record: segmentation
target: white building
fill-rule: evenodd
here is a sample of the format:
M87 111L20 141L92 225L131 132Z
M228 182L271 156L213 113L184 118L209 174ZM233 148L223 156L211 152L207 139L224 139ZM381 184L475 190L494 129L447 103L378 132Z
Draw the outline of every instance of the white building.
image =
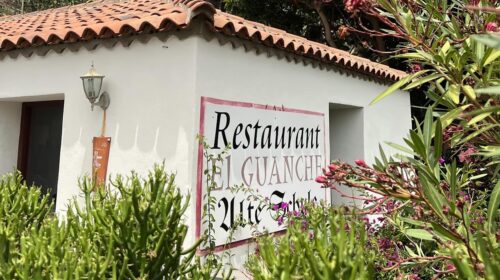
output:
M133 170L144 173L156 163L165 161L167 169L177 171L177 184L183 189L197 195L200 168L197 135L212 124L202 125L201 99L231 106L250 122L256 120L267 111L309 113L324 119L323 143L327 143L321 153L327 157L349 161L360 158L371 159L378 154L378 145L385 141L400 142L410 128L410 99L407 94L399 92L372 106L370 102L391 83L403 77L404 73L333 48L216 10L207 2L200 0L142 0L116 1L108 0L21 15L0 17L0 175L19 167L31 181L54 189L57 211L63 211L68 200L79 193L77 178L91 173L93 153L92 138L101 134L102 110L98 106L91 112L89 102L85 96L80 77L94 63L97 71L106 76L102 88L109 93L111 101L107 114L105 135L112 137L107 174L126 174ZM194 202L186 221L195 229L200 205ZM302 118L297 114L293 122L308 122L306 113ZM276 113L281 119L277 124L287 123L287 115ZM313 183L312 173L308 176L306 166L305 182ZM259 153L267 153L265 147Z

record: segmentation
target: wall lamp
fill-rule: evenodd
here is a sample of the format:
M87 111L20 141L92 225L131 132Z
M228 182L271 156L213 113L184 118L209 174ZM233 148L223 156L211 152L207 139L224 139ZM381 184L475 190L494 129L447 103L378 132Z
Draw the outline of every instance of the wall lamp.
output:
M105 76L97 73L94 67L93 62L91 68L87 74L85 74L81 77L83 84L84 91L87 98L91 104L91 110L93 111L94 106L96 105L100 107L104 110L108 108L110 103L110 99L109 94L105 91L101 93L102 83Z
M97 73L92 62L89 72L80 77L82 79L84 92L91 105L91 111L97 105L103 109L102 128L100 137L94 137L93 140L92 163L92 170L94 187L99 187L105 185L110 151L111 137L105 137L106 119L106 110L109 106L110 102L110 98L107 92L101 92L103 80L105 76Z

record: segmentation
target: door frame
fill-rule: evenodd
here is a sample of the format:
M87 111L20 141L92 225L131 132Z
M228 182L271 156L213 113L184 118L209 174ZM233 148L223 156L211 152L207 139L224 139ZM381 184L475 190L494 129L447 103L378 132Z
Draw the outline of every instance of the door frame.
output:
M34 108L45 107L60 106L64 106L64 100L52 100L50 101L28 102L23 102L22 105L21 119L19 140L18 153L17 169L20 171L24 178L26 177L28 154L29 156L29 146L30 132L32 109Z

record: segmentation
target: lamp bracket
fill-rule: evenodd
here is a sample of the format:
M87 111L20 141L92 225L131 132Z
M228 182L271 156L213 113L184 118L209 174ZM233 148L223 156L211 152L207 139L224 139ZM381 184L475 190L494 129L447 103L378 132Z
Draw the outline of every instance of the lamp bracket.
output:
M93 112L93 107L96 105L100 107L104 110L105 110L109 107L110 103L110 98L109 94L105 91L103 92L102 92L100 97L98 101L92 104L91 103L92 110Z

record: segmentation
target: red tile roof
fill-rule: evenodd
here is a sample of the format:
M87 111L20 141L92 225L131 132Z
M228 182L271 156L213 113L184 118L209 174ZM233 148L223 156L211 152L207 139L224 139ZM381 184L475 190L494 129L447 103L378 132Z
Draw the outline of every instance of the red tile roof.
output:
M209 3L203 0L102 0L89 3L36 12L27 14L0 17L0 52L39 46L92 40L98 38L107 38L164 31L174 28L181 29L189 26L193 18L201 18L212 26L211 30L230 36L234 36L259 42L270 47L282 49L299 55L308 57L384 80L397 80L405 76L404 72L371 61L367 59L355 56L343 51L290 34L285 31L254 22L217 10Z

